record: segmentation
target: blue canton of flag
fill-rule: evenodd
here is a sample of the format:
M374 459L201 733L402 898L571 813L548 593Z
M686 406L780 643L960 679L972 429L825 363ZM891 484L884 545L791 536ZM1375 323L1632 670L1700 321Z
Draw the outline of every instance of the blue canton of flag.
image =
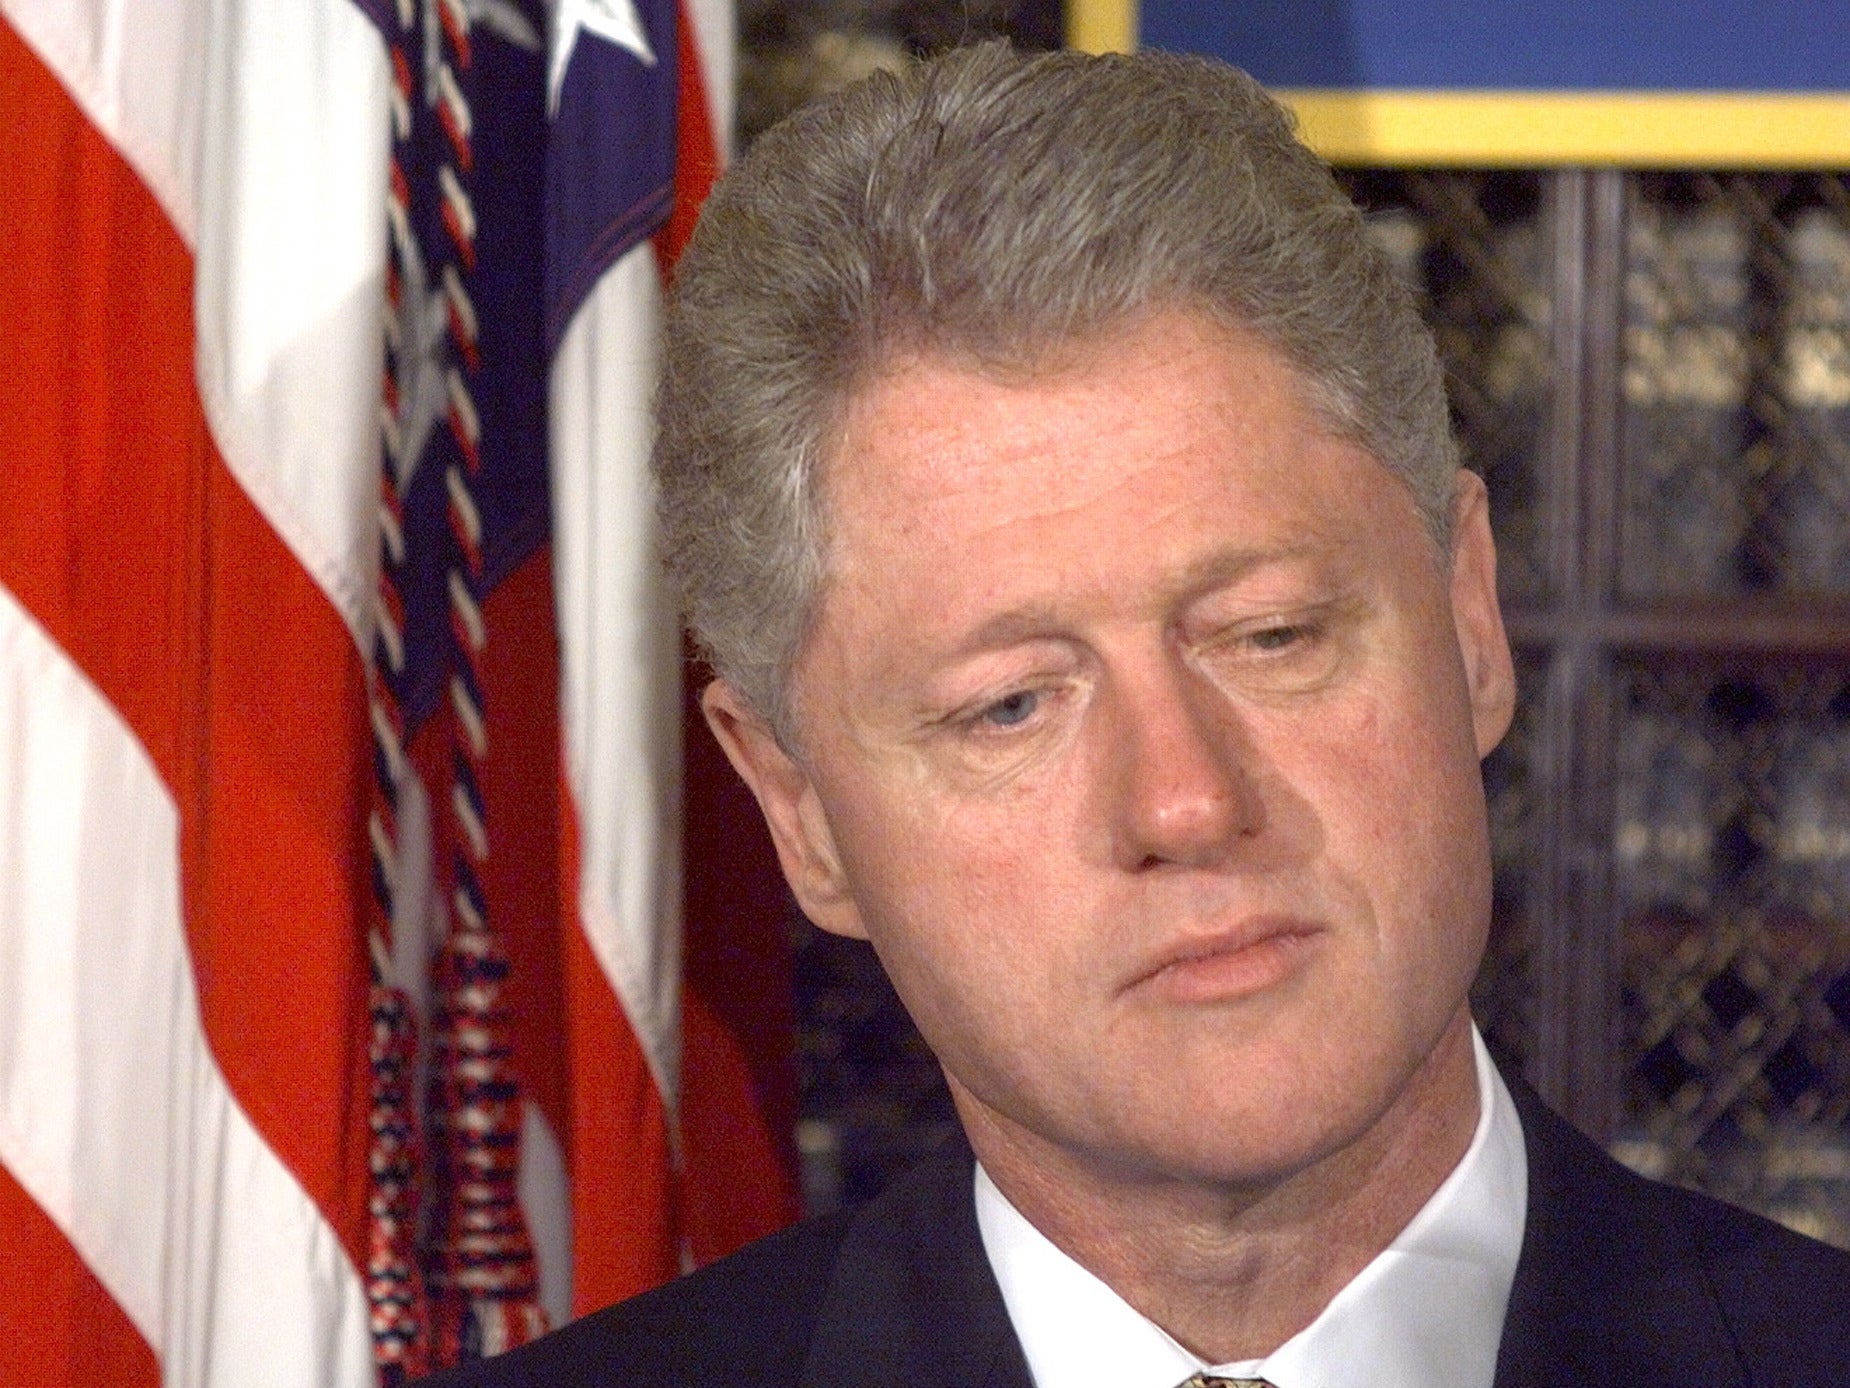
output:
M555 112L550 131L546 233L546 338L549 351L555 348L580 303L611 263L660 228L671 206L676 144L677 84L677 8L673 0L557 0L550 96Z
M362 5L404 57L398 77L411 131L403 161L408 236L392 331L397 373L396 455L406 559L399 571L406 660L395 682L409 734L433 711L458 661L447 585L451 463L470 467L485 589L491 589L546 540L550 525L545 444L546 364L576 309L610 264L659 229L670 208L675 154L677 13L673 0L557 0L550 24L535 0L416 0L415 20L404 28L375 2ZM445 31L466 35L471 69L466 106L453 68L441 61ZM467 147L467 194L453 173ZM480 358L464 392L460 371Z
M549 528L539 259L545 174L544 17L537 5L501 0L418 0L415 21L389 28L409 138L398 143L407 237L394 227L398 279L391 342L397 379L395 465L402 509L403 557L396 574L403 602L404 665L394 682L410 736L433 711L459 661L449 591L453 467L466 470L479 527L464 526L458 542L480 548L483 590L491 589L543 541ZM468 55L466 97L459 65L445 60L446 46Z

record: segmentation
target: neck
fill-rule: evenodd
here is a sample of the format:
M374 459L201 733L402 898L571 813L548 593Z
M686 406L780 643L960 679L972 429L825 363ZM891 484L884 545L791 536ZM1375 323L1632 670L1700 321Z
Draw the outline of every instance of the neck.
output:
M1462 1011L1418 1072L1371 1124L1342 1144L1285 1173L1244 1180L1139 1175L1062 1150L1004 1122L953 1083L953 1091L973 1146L998 1188L1037 1229L1190 1351L1212 1364L1262 1358L1310 1323L1340 1290L1391 1243L1461 1160L1478 1122L1478 1096L1469 1016Z

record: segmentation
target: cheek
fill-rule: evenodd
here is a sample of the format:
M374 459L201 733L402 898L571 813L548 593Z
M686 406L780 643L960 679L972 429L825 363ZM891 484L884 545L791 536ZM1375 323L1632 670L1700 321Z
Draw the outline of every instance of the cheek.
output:
M949 871L915 876L887 901L879 919L869 921L868 937L911 1019L939 1062L966 1088L985 1095L1011 1091L1021 1083L1028 1057L1044 1053L1063 1008L1058 997L1063 980L1042 933L1023 911L1019 877Z
M905 867L883 884L879 929L890 939L889 951L955 980L958 991L998 992L1046 968L1053 944L1040 917L1043 902L1059 897L1047 875L1048 855L1022 843L1002 825L992 832L979 831L974 834L915 838L905 847Z
M1386 859L1396 865L1397 947L1407 959L1414 983L1424 982L1435 996L1468 988L1486 941L1491 897L1488 831L1474 741L1468 744L1430 727L1423 745L1409 730L1405 747L1425 749L1425 761L1404 760L1399 784L1386 803L1408 808L1384 817L1376 831Z
M1074 807L1071 767L1046 767L973 792L950 787L921 760L902 786L892 779L877 812L866 817L869 845L877 844L877 860L867 863L879 873L865 883L919 929L971 919L1001 922L1019 918L1026 903L1045 898L1049 877L1072 846L1071 818Z
M1075 900L1070 885L1058 881L1061 857L1048 824L1050 810L1023 793L1002 802L947 804L932 800L912 805L910 813L881 817L877 834L867 822L845 842L843 855L871 942L921 1031L943 1057L959 1049L958 1037L1024 1026L1056 1005L1047 994L1075 975L1071 956L1076 944L1056 927L1063 916L1050 903Z
M1324 786L1320 817L1329 850L1347 871L1368 884L1381 929L1445 948L1451 935L1479 931L1488 900L1488 848L1481 778L1471 733L1462 709L1444 706L1427 689L1423 703L1415 691L1399 702L1370 704L1333 726L1326 720L1318 736L1305 736L1298 745L1314 749L1316 764L1300 773Z

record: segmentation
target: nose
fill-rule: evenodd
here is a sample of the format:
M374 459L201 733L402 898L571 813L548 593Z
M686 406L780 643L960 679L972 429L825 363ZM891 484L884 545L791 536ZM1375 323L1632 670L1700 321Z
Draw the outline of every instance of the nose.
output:
M1202 868L1223 865L1242 839L1256 835L1263 826L1264 808L1251 775L1251 751L1226 700L1172 649L1137 669L1118 671L1112 688L1112 727L1106 730L1110 763L1112 856L1126 870L1141 870L1167 865Z

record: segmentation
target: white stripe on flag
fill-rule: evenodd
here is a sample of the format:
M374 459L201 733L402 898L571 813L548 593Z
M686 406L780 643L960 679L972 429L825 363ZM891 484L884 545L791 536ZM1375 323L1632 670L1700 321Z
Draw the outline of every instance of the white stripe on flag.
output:
M552 1327L560 1327L572 1318L572 1235L569 1176L564 1152L558 1138L535 1102L524 1103L518 1195L534 1247L538 1273L540 1302Z
M382 359L388 63L378 32L350 0L263 0L262 6L206 0L0 0L0 9L47 63L101 132L147 183L195 254L198 381L220 455L363 644L369 640L376 557L377 425Z
M177 818L166 788L127 726L4 588L0 591L0 869L0 1159L60 1228L161 1358L166 1384L283 1388L354 1388L372 1381L371 1352L361 1285L318 1210L250 1124L231 1094L205 1040L180 913Z
M554 361L550 386L555 581L561 646L561 726L566 776L580 822L581 869L577 892L583 929L635 1030L670 1112L678 1101L680 1037L680 715L678 627L658 557L647 463L660 291L653 247L646 244L628 253L603 276L567 329Z
M197 0L0 0L0 10L155 195L185 243L193 245L197 207L209 7Z
M734 0L683 0L683 9L692 22L712 126L713 134L722 169L730 160L735 103L737 52L736 18Z
M208 421L225 462L366 648L370 637L377 564L378 416L382 369L389 64L378 32L350 0L264 0L261 6L219 5L210 44L196 251L197 373Z

